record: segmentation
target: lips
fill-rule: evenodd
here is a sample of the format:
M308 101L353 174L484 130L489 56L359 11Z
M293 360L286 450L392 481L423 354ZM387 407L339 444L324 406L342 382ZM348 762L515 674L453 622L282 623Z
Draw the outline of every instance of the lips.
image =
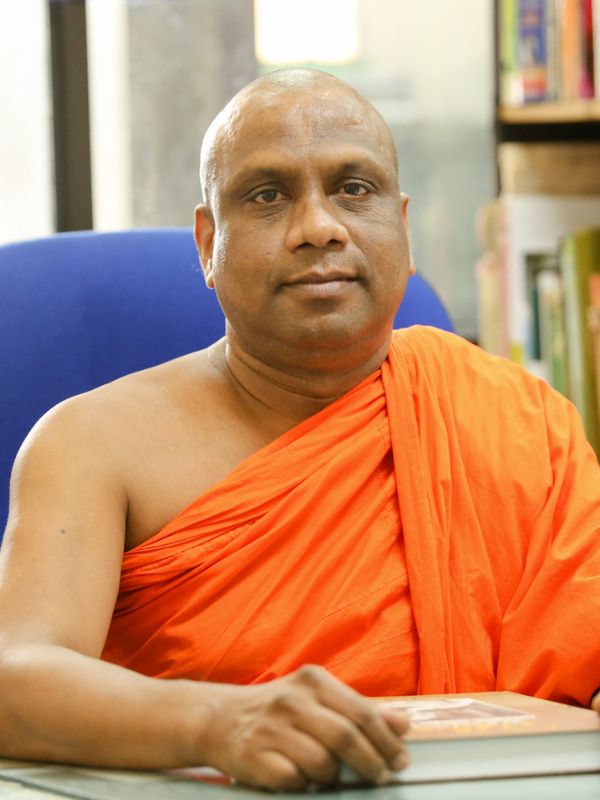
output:
M353 281L356 280L356 275L345 270L335 269L327 269L325 270L312 270L295 277L285 282L285 285L291 286L298 285L306 285L325 284L335 282Z
M296 297L303 298L311 302L316 301L320 303L324 301L328 303L338 301L354 291L358 278L356 274L344 269L330 268L320 270L312 269L296 276L282 284L281 289Z

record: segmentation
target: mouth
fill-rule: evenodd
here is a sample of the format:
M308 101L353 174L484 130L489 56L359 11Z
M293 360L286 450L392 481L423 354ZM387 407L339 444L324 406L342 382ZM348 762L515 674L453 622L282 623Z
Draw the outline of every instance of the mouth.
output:
M358 280L356 276L348 272L340 270L329 270L325 271L311 271L298 276L290 280L283 284L283 288L297 293L314 297L326 298L333 297L342 293L353 287Z
M313 269L299 275L286 282L286 285L309 284L323 284L331 282L348 281L356 280L356 275L346 270L332 268L330 269Z

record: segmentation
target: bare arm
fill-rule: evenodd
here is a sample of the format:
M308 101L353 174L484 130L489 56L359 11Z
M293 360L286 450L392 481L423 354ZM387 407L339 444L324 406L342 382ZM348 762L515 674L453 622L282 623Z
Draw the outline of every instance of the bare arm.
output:
M108 442L100 442L94 417L98 409L76 400L52 413L30 437L16 461L11 488L11 510L0 563L0 753L19 757L129 766L168 766L189 760L192 742L187 741L185 719L178 718L175 709L190 706L190 686L183 682L157 682L99 660L117 593L122 555L127 506L118 464Z
M389 779L388 767L397 768L405 763L401 737L407 726L402 718L377 708L318 668L306 668L291 676L261 686L241 687L149 678L100 660L118 589L127 507L124 477L109 441L98 435L94 407L77 400L51 414L24 447L16 463L11 489L11 513L0 560L0 755L116 767L159 768L211 764L244 781L272 788L301 788L311 781L328 782L335 778L342 759L371 782Z

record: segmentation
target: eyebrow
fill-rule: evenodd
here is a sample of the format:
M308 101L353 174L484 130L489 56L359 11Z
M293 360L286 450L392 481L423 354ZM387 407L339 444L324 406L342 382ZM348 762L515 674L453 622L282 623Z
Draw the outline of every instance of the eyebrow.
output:
M368 156L366 154L364 157L346 161L339 165L334 174L340 177L347 175L351 175L356 173L360 173L366 170L373 171L377 173L386 173L387 171L384 166Z
M233 194L243 193L264 182L282 182L293 177L298 169L293 163L288 162L280 166L262 166L250 167L247 171L243 169L233 176L227 190ZM389 172L384 165L379 163L367 153L361 154L356 157L348 159L340 163L332 165L330 172L331 179L335 181L345 176L358 175L367 171L373 173L381 179L389 178Z
M232 178L229 188L231 192L244 192L250 189L254 186L263 182L281 181L284 177L288 176L293 170L283 168L267 167L257 167L247 170L243 170Z

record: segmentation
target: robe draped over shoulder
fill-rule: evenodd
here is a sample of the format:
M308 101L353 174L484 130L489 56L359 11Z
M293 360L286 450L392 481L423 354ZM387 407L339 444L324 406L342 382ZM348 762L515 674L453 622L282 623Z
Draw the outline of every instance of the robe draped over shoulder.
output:
M395 333L383 367L342 397L250 457L178 515L157 534L124 555L119 595L102 657L149 675L242 683L262 682L287 673L304 663L321 663L338 677L368 695L509 690L586 705L600 683L600 468L573 406L544 383L507 361L487 354L456 336L418 325Z

